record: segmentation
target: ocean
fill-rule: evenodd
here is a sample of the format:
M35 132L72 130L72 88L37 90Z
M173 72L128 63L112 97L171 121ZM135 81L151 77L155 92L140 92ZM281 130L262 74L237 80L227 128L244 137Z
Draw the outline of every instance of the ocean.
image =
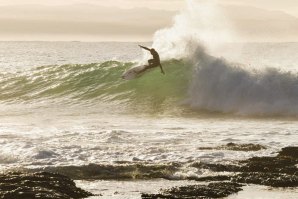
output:
M191 52L189 57L182 58L162 59L165 75L157 68L136 79L127 81L120 78L125 70L146 62L146 52L142 52L137 43L112 42L21 42L0 42L0 167L2 171L14 169L72 166L80 166L94 164L116 165L120 162L160 164L189 163L198 161L211 162L230 162L256 156L274 156L282 147L298 145L298 77L297 73L298 43L229 43L207 50L200 46ZM158 189L162 186L183 183L179 181L171 182L157 181L123 182L113 181L94 181L96 182L78 181L81 186L103 194L108 198L112 196L116 198L140 198L135 194L139 191ZM204 150L203 147L217 147L231 142L261 144L267 149L257 151ZM186 176L200 176L206 173L186 167L173 175L174 179L182 179ZM297 192L293 190L285 193L276 191L278 196L296 197ZM266 191L262 198L275 198ZM231 198L246 198L240 195ZM153 43L140 43L149 46ZM258 193L265 192L261 187ZM106 187L113 187L112 191Z

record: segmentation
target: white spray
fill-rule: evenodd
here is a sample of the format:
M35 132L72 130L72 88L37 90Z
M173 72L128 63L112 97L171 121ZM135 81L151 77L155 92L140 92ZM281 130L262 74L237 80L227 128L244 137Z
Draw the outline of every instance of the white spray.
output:
M188 56L189 50L195 46L192 45L193 41L199 41L201 45L208 47L208 49L221 44L224 42L229 42L233 41L236 37L232 30L233 29L228 20L223 13L220 6L218 6L217 1L213 0L204 1L202 0L186 0L186 8L179 13L174 19L174 23L171 27L160 30L155 33L153 43L153 47L157 49L160 53L162 58L165 59L178 58L176 59L183 58Z
M277 69L268 68L261 71L250 71L244 68L238 67L221 58L217 58L210 55L207 50L213 45L218 45L223 42L232 41L235 36L231 30L232 29L227 20L222 14L215 1L211 2L187 0L187 9L175 17L175 22L173 26L156 32L154 38L153 47L158 49L161 55L162 59L181 58L187 58L195 66L188 97L185 101L186 104L195 109L247 115L290 115L298 116L298 77L296 74L283 72ZM207 47L205 49L202 44Z

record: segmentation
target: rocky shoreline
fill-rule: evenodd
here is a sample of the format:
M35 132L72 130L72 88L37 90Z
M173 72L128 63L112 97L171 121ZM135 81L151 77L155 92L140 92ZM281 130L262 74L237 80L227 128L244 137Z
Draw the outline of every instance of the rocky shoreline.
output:
M211 183L207 185L195 186L176 187L166 190L162 190L157 194L143 194L142 199L153 199L162 198L166 199L183 198L193 199L198 198L218 198L225 197L231 194L236 193L242 190L241 187L245 184L252 184L269 186L274 187L298 187L298 147L286 147L281 150L277 156L273 157L255 157L243 161L239 161L237 165L208 164L202 163L194 163L193 166L199 169L208 169L215 172L228 172L233 174L227 175L208 176L200 178L194 177L187 178L190 180L194 180L204 182L217 181L217 183ZM214 195L214 189L216 192Z
M67 177L56 173L41 172L33 173L10 172L5 174L0 175L0 198L5 199L33 199L37 198L44 199L74 199L85 198L94 195L91 193L83 190L79 188L75 185L74 181Z
M180 187L174 187L169 189L163 190L161 190L161 193L157 194L142 194L142 199L162 199L160 198L169 199L176 199L181 198L188 199L219 198L226 197L230 195L238 192L242 190L243 185L236 183L224 182L220 182L222 183L211 183L207 185L192 185Z
M181 163L155 164L140 162L121 162L111 165L98 165L94 164L82 166L52 167L48 167L41 169L24 170L21 172L8 172L0 176L0 198L8 199L29 198L55 198L59 199L78 198L85 198L93 195L92 194L77 187L72 179L77 180L115 180L156 179L161 178L169 180L189 180L203 182L202 186L197 184L166 189L154 194L144 193L140 196L144 199L152 199L163 198L167 199L176 198L216 198L225 197L231 194L241 191L243 186L247 184L263 185L273 187L298 187L298 147L285 147L275 157L255 157L227 164L214 164L202 162ZM205 150L215 150L220 148L224 150L264 150L264 146L248 144L242 145L230 143L227 145L214 148L205 148ZM208 176L187 176L183 178L178 178L174 175L186 167L200 170L209 170L212 175Z

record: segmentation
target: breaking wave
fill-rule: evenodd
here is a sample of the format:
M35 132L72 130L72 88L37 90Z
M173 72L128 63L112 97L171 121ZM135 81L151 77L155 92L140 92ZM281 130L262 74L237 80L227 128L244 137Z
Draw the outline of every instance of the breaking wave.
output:
M258 115L262 116L275 115L298 115L298 75L293 72L285 72L280 69L272 68L266 68L262 70L250 70L236 64L232 64L225 60L208 55L203 48L198 47L195 51L192 57L192 62L194 66L195 70L189 90L189 94L186 103L194 109L204 109L210 111L215 111L227 113L235 113L243 115Z
M275 115L298 116L298 75L292 72L284 72L278 69L268 68L261 71L249 70L231 63L225 60L208 55L203 48L197 46L189 60L171 60L163 63L167 75L162 75L158 69L154 69L138 79L127 81L120 78L122 73L127 69L133 66L133 63L126 63L111 61L98 64L52 66L44 66L23 72L1 75L0 88L0 99L2 103L34 103L39 101L56 102L60 100L61 102L84 103L88 101L92 103L118 101L127 104L137 104L141 107L150 104L166 104L169 110L175 107L188 108L199 111L207 111L248 115L257 115L266 116Z

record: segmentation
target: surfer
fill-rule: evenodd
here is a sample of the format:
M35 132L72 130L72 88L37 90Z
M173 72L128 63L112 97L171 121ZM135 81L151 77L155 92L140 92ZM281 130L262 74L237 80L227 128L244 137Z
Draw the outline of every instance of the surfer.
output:
M150 51L150 52L153 57L153 59L149 59L148 62L149 66L148 64L143 70L144 71L148 69L160 66L161 70L161 73L165 74L165 72L163 70L162 66L160 62L160 58L158 53L157 52L154 48L149 49L149 48L139 45L142 48L146 50Z

